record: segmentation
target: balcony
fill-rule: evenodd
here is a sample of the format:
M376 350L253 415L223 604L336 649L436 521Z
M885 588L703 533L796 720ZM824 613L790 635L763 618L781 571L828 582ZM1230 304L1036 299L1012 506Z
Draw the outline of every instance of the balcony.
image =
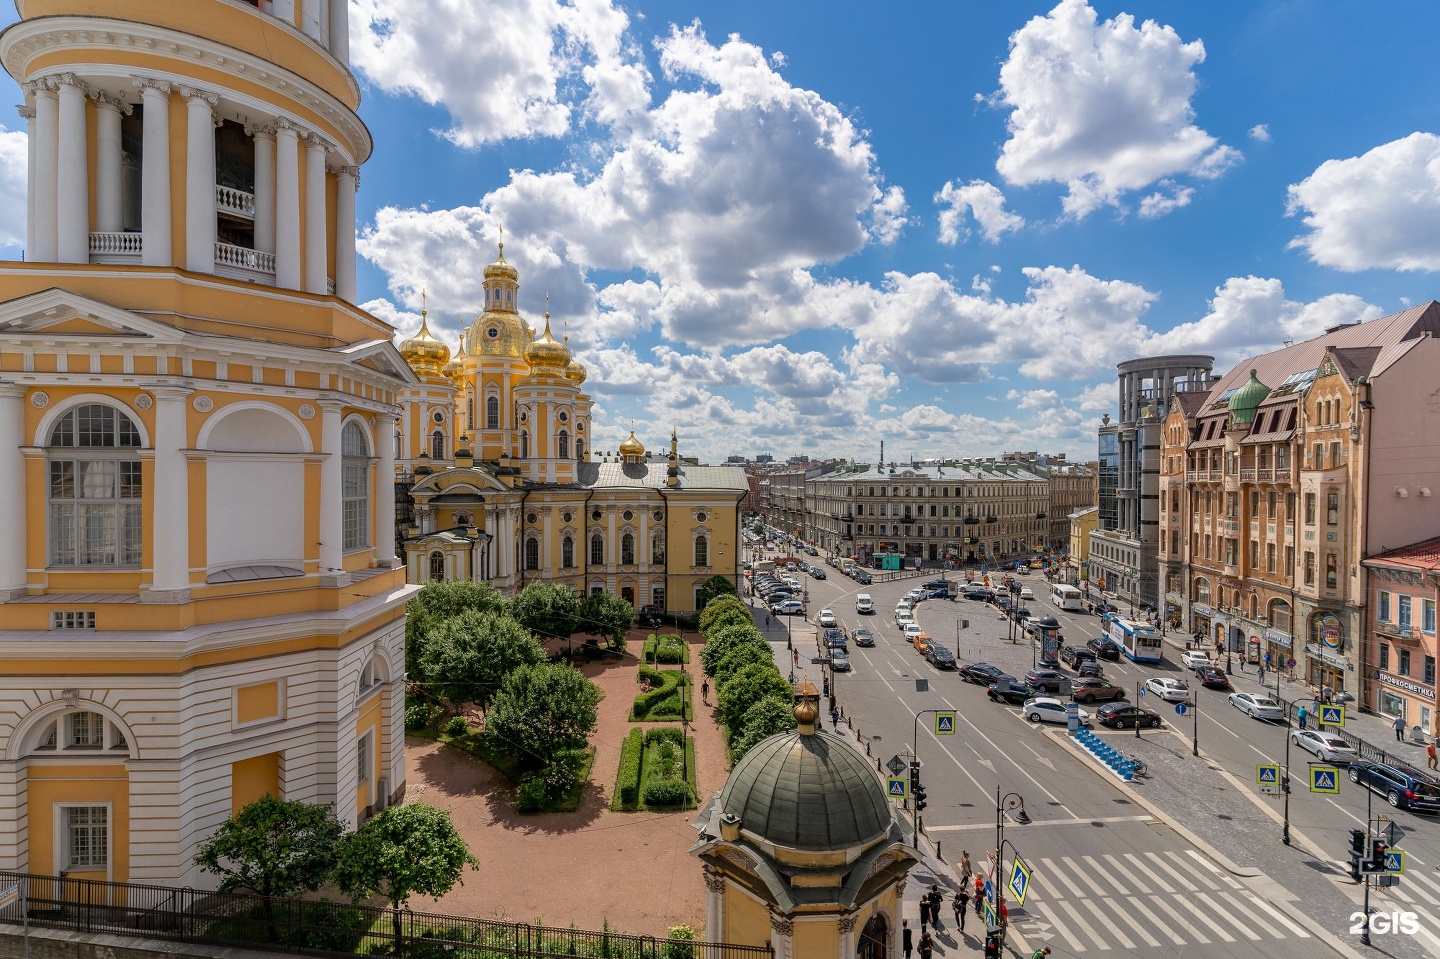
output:
M973 516L968 516L964 518L964 523L968 525L980 524L980 518Z
M1252 483L1257 481L1257 469L1241 469L1240 474L1241 482L1248 483Z
M253 221L255 216L255 204L254 195L237 189L221 186L217 184L215 188L215 200L217 212L239 218Z
M1413 644L1418 644L1420 640L1420 632L1408 623L1394 623L1381 621L1374 624L1376 634L1390 638L1402 643Z
M275 255L273 254L217 242L215 246L215 263L217 275L225 276L273 285L275 272Z
M139 264L143 250L143 234L136 232L91 232L89 236L89 258L91 263L108 264Z
M995 523L999 520L998 516L994 515L988 515L984 518L986 523Z

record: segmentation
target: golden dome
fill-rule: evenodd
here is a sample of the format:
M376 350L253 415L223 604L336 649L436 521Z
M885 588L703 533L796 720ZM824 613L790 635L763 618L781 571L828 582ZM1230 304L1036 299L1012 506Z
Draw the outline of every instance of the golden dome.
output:
M643 445L636 437L633 428L628 438L619 445L619 453L623 456L628 457L633 456L642 458L645 454L645 449Z
M402 342L399 347L402 356L417 375L441 375L441 367L447 363L451 355L448 347L432 335L428 329L428 311L422 306L422 325L415 336Z
M542 334L525 348L524 355L531 368L531 374L545 372L561 376L571 360L571 355L567 346L554 339L550 329L550 315L547 309L545 316L545 327Z
M578 387L584 383L588 376L586 369L574 358L572 353L572 357L563 372L564 377ZM568 349L568 335L565 339L565 344Z
M470 333L472 344L478 344L478 349L473 352L479 356L495 356L522 359L526 348L531 339L530 330L518 313L491 310L483 313L472 323Z
M514 266L505 261L503 254L503 241L498 244L499 253L496 261L486 267L484 273L485 279L498 278L504 278L512 280L518 280L518 272Z
M449 361L441 369L441 374L453 380L459 379L463 374L463 361L465 357L465 339L462 331L457 351Z

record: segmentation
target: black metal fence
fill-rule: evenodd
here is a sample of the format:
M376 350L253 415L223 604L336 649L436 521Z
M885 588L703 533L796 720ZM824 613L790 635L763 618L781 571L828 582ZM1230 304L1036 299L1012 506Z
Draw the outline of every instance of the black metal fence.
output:
M0 871L0 923L66 930L279 951L318 956L402 955L411 959L501 959L505 957L591 957L607 959L744 959L773 956L772 948L662 938L415 912L319 899L286 899L189 889L25 874Z

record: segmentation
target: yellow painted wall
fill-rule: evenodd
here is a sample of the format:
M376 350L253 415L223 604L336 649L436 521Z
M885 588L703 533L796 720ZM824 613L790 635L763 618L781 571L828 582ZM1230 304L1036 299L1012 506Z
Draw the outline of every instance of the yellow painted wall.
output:
M771 936L768 908L733 889L727 889L724 900L723 919L724 931L720 941L740 945L763 946L770 942ZM795 952L796 957L807 955L801 952ZM829 955L836 954L833 948Z
M103 870L70 873L72 878L109 879L119 882L129 881L129 837L128 777L124 765L44 765L32 762L26 772L26 820L29 826L29 870L52 875L66 864L55 859L56 803L110 803L110 875Z
M234 704L234 721L238 724L254 722L278 717L280 711L279 684L275 681L236 688Z
M231 770L232 816L237 814L246 805L266 795L281 798L280 779L280 767L281 753L275 752L232 763Z
M792 952L795 957L816 957L837 956L839 952L838 916L827 921L806 921L793 923L794 930Z
M354 738L356 742L368 732L371 736L369 774L365 782L357 782L355 792L355 808L357 816L362 815L372 801L370 797L372 788L380 776L380 765L385 698L381 693L381 689L377 688L362 706L356 722Z

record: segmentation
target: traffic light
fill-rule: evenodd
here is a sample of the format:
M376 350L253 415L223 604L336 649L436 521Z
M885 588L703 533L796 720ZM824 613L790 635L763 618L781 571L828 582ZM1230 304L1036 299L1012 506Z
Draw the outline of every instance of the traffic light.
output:
M915 803L915 808L917 812L923 811L927 807L926 793L923 787L917 784L914 788L913 792Z
M910 788L912 795L920 789L920 763L913 759L910 763Z
M1350 873L1352 880L1358 882L1362 881L1361 870L1361 863L1367 853L1367 834L1365 830L1352 827L1349 831L1350 843L1349 847Z
M1383 839L1373 839L1370 848L1369 870L1373 872L1384 872L1386 865L1386 856L1388 849L1388 845Z

